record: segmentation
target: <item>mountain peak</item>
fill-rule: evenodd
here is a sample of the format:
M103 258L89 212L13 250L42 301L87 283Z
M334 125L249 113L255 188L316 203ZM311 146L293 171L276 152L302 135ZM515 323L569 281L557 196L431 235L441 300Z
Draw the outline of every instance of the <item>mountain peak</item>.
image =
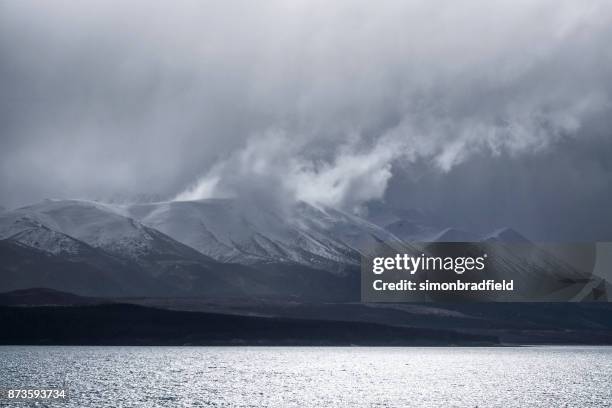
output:
M503 242L512 243L526 243L531 242L527 238L522 235L515 230L509 227L505 227L497 230L484 237L483 240L495 240Z

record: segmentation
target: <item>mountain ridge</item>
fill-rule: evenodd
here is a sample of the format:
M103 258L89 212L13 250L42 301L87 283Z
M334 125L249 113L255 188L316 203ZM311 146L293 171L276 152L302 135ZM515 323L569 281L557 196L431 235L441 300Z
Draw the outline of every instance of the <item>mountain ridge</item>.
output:
M113 205L83 200L50 200L0 213L0 236L6 260L1 268L0 287L8 290L47 285L58 290L67 289L78 294L105 295L114 291L119 295L207 296L214 294L229 296L292 296L332 300L343 299L357 300L359 296L361 258L386 252L406 252L416 254L433 247L415 243L361 217L336 209L300 203L290 208L265 207L230 199L205 200ZM569 269L547 254L538 251L535 245L517 232L508 228L483 236L453 228L442 228L427 241L433 243L456 242L478 242L497 251L499 268L528 280L533 279L510 246L518 243L527 247L532 258L543 262L534 265L541 270L556 268L571 276ZM388 218L405 232L413 230L433 232L438 227L417 223L416 218L424 218L422 211L396 211ZM44 262L63 277L64 285L71 275L81 286L65 288L50 281ZM99 293L78 275L78 267L94 282L105 282L103 293ZM14 273L21 268L26 272L22 280ZM37 266L27 265L30 257ZM380 206L378 216L384 218Z

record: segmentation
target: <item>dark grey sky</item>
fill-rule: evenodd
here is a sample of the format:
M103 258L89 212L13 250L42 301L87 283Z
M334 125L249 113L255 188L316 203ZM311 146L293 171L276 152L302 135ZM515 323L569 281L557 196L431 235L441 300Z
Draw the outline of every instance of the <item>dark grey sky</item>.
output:
M375 5L370 1L183 1L176 4L152 1L48 1L11 0L0 2L0 205L12 207L51 197L101 198L145 192L183 199L232 195L257 196L284 201L305 200L352 209L367 201L383 199L395 205L435 208L454 224L486 229L496 225L512 225L535 236L612 236L611 104L612 88L612 7L608 1L407 1L388 1Z

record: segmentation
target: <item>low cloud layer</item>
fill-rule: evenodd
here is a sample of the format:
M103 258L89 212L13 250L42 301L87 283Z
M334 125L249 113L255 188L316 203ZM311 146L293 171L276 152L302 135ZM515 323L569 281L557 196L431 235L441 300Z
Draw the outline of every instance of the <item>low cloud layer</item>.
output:
M554 160L548 153L572 139L587 146L605 141L598 127L612 109L612 52L612 7L608 1L390 1L375 5L370 1L271 1L151 2L65 1L40 2L17 0L0 4L0 167L0 203L10 207L49 197L104 197L145 193L178 200L232 195L279 201L301 200L353 209L366 201L402 196L409 207L416 199L395 189L414 173L452 179L458 167L497 157L520 163L539 155L544 160ZM609 177L604 165L596 177Z

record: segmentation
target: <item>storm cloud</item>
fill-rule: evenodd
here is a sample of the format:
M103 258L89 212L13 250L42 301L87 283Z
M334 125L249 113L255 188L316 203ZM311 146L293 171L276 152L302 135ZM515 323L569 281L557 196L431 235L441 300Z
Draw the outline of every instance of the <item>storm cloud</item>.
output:
M571 207L595 214L606 226L612 223L602 203L610 199L610 159L595 154L610 147L609 119L612 108L612 7L608 1L388 1L376 5L370 1L184 1L175 3L148 1L59 1L14 1L0 3L0 204L11 207L50 197L106 198L143 192L174 200L236 195L291 202L299 199L353 210L371 200L385 200L400 206L432 206L459 223L491 212L491 204L505 209L483 218L503 222L531 225L534 209L553 204L550 196L568 200L556 214L564 218ZM509 204L491 201L493 173L506 180ZM471 191L467 204L452 206L456 183ZM584 190L576 172L589 167L585 174L597 186ZM555 184L584 195L558 194ZM559 164L559 156L567 161L570 171ZM588 210L582 207L588 194Z

